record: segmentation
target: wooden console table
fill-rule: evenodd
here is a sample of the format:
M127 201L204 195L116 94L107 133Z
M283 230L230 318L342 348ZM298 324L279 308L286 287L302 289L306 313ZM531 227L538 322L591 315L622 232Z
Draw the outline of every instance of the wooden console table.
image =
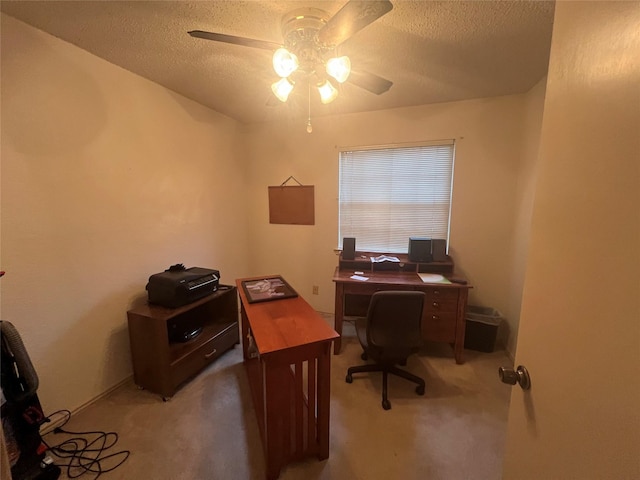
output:
M405 254L390 254L399 258L400 262L372 263L369 257L381 255L376 253L364 254L358 252L354 260L341 260L336 268L333 279L336 287L335 298L335 329L341 336L344 316L365 316L372 293L379 291L390 290L418 290L426 293L422 324L423 338L428 341L445 342L453 345L455 361L459 364L463 363L465 327L465 314L469 287L466 282L453 274L454 265L450 258L445 262L420 263L410 262ZM448 278L464 283L424 283L417 273L438 273ZM334 342L334 353L339 354L341 346L341 338ZM355 272L362 272L358 274L368 280L359 280L351 278Z
M276 479L285 464L315 455L320 461L329 457L329 446L330 374L331 342L339 336L302 297L288 298L250 304L242 286L243 281L257 280L265 277L236 279L241 304L242 336L244 363L251 388L252 396L265 453L268 480Z

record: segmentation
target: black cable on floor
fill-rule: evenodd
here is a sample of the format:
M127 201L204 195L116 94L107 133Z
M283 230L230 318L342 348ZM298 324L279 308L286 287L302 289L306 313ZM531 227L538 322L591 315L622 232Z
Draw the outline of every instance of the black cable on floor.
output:
M94 474L96 479L101 475L112 471L122 465L130 455L130 451L124 450L111 453L106 453L118 442L118 434L114 432L93 431L83 432L75 432L62 429L71 417L71 412L67 410L61 410L48 417L50 418L56 415L63 415L67 416L61 425L44 435L59 434L76 435L55 445L48 445L43 436L43 442L51 453L60 460L53 463L61 468L66 468L66 474L68 478L77 478L86 474Z

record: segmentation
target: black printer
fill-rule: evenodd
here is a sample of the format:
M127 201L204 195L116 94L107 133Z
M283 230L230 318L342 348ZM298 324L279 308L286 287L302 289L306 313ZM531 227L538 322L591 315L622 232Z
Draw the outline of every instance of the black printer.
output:
M149 303L160 305L165 307L174 308L189 304L214 292L218 289L220 275L218 270L196 267L186 268L181 264L177 264L162 272L150 276L146 287Z

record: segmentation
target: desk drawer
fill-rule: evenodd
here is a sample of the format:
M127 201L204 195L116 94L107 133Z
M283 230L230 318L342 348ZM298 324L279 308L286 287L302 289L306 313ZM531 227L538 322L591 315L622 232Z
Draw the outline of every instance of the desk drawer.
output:
M383 291L411 291L415 290L415 287L410 285L380 284L370 283L362 282L364 283L350 284L345 284L345 295L371 295L376 292Z
M457 303L459 295L458 289L454 288L441 288L433 287L424 290L426 295L426 301L429 302L435 301L442 302L452 302Z
M457 290L435 289L426 290L424 310L435 313L442 312L455 312L457 311L459 296Z
M398 291L412 291L415 289L410 286L394 286L375 284L356 284L346 289L344 300L344 315L349 316L366 316L371 297L375 293L381 291L387 291L391 290Z
M425 299L424 310L427 312L435 313L450 312L456 313L458 304L457 299L453 300L449 300L443 299L444 300L436 299L429 299Z
M173 385L176 387L216 359L238 342L239 338L238 327L238 323L232 323L228 327L193 351L176 361L171 366L171 377Z
M451 343L455 342L456 334L456 322L457 316L455 311L451 312L431 312L425 310L422 321L422 332L424 340Z

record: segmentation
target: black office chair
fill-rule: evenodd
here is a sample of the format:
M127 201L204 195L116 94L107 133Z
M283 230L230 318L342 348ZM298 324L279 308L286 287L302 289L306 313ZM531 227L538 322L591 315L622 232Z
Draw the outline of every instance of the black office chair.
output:
M387 397L387 375L391 373L409 380L418 384L415 390L418 395L425 395L425 383L423 379L397 367L397 364L405 365L408 356L420 349L423 343L421 332L421 327L424 299L425 293L414 291L383 291L372 294L366 318L359 318L356 322L356 332L364 351L361 356L362 360L372 359L377 363L350 367L346 376L346 383L352 383L354 373L367 372L383 372L382 406L386 410L390 409L391 405Z

